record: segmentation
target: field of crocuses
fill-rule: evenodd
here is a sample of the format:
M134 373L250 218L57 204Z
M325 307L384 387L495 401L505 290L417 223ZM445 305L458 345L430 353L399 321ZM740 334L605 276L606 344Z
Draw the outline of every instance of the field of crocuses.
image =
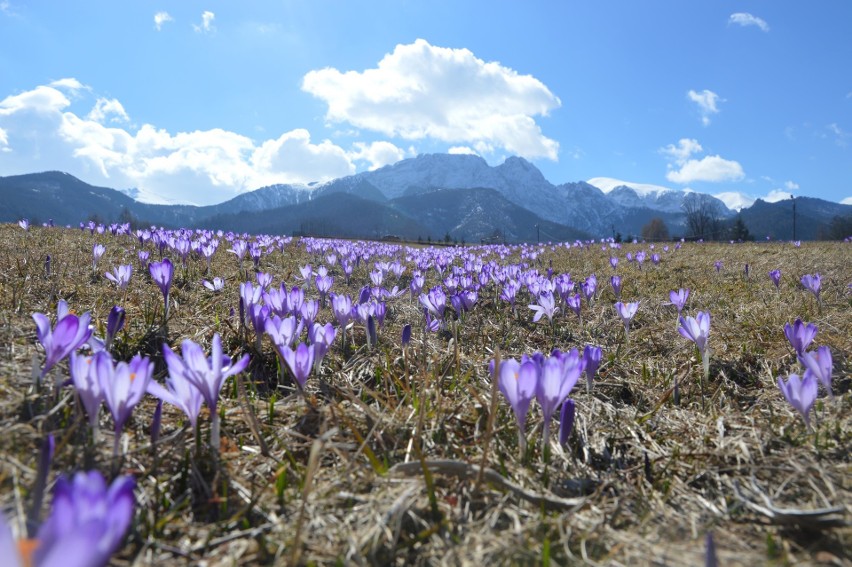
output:
M852 333L852 243L639 243L589 242L435 248L361 242L82 223L79 227L0 225L0 557L3 565L239 564L438 565L538 564L665 565L847 564L849 548Z

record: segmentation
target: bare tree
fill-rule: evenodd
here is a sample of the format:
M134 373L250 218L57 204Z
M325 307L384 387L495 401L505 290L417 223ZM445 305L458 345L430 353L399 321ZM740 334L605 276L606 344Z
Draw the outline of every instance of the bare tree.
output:
M720 237L721 223L721 215L718 203L714 198L706 194L690 193L685 197L682 208L686 217L686 223L691 237L698 239L711 239Z
M643 239L650 241L663 241L669 239L669 231L667 226L661 218L655 217L642 227L641 234Z

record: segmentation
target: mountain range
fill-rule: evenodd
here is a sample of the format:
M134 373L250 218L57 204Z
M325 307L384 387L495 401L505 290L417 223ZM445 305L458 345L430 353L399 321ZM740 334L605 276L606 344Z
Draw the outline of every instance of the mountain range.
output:
M133 199L139 192L92 186L65 172L48 172L0 177L0 222L29 218L33 222L51 219L58 224L75 224L94 217L103 222L134 220L138 223L284 234L298 233L357 238L396 238L475 242L496 237L506 241L567 240L635 235L654 217L663 219L673 236L687 233L682 205L689 192L639 184L628 185L606 178L553 185L530 161L512 156L497 166L489 166L484 159L472 155L426 154L377 169L313 185L274 185L247 192L220 204L207 206L147 204ZM759 200L739 213L753 234L781 236L784 230L792 231L791 202L767 203ZM802 220L799 238L817 238L817 227L836 217L852 216L852 206L815 199L798 198ZM715 197L705 196L724 220L737 214Z

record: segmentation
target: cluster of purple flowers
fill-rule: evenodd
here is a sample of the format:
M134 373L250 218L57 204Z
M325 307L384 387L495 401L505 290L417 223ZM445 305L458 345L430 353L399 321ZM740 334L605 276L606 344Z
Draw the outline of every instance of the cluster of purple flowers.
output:
M818 384L822 384L828 393L833 397L831 386L833 367L833 362L830 349L826 346L820 346L815 352L807 350L815 338L818 331L817 326L811 323L804 323L801 319L797 319L793 324L786 323L784 327L784 334L795 352L798 360L805 370L802 375L791 373L785 382L780 375L777 379L778 387L792 407L801 414L806 426L810 427L810 411L814 404L818 393Z
M489 364L489 371L493 379L498 380L498 386L514 412L518 426L519 451L524 454L526 445L526 417L532 400L537 398L543 414L542 449L548 446L550 433L549 425L554 414L561 407L560 434L560 443L566 443L573 425L574 413L574 402L566 399L581 376L585 372L590 383L600 363L601 349L597 347L586 347L582 355L575 348L568 352L552 351L549 357L537 352L530 356L523 355L520 361L510 358L503 360L498 364L493 359Z

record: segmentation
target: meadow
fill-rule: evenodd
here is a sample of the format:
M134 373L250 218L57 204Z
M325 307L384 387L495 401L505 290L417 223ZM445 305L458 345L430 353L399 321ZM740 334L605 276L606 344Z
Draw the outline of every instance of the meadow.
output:
M4 566L26 557L43 566L88 541L91 564L326 565L672 565L849 564L852 533L849 522L852 358L852 242L638 243L591 242L444 247L193 231L169 231L88 224L72 228L0 225L0 503L9 529L0 532ZM802 377L817 394L811 408L804 391L796 409L781 391L791 374ZM677 330L708 317L700 341ZM670 293L688 289L681 316ZM632 318L613 306L639 303ZM802 358L823 368L818 383ZM803 276L820 274L818 291Z

